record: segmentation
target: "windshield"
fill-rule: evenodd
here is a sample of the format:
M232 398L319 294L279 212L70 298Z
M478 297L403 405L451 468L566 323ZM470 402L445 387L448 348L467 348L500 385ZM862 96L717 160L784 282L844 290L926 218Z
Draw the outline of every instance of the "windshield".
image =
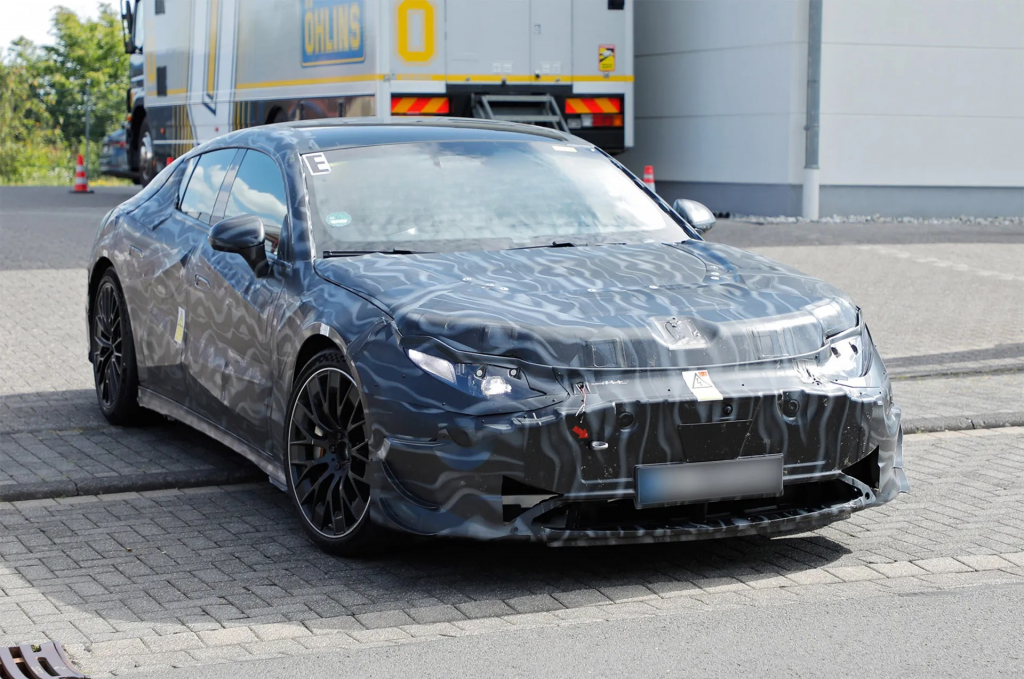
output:
M679 242L688 238L679 223L613 162L595 148L545 142L451 141L422 143L405 143L334 150L302 156L313 211L313 235L316 251L451 251L539 246L556 244L593 245L604 243Z

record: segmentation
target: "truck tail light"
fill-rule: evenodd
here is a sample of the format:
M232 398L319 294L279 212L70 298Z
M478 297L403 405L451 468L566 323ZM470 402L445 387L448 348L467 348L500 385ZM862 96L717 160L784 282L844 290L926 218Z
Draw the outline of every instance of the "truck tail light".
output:
M623 115L619 114L584 114L577 117L572 117L567 119L567 124L570 129L607 127L623 127L624 123Z
M592 119L592 127L623 127L623 116L620 114L593 114Z

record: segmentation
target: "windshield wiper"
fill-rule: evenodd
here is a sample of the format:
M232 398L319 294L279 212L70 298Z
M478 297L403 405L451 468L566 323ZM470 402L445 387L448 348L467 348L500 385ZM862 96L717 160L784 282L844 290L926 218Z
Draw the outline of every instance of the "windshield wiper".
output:
M549 244L545 244L510 248L512 250L533 249L554 248L577 247L587 246L586 242L580 244L568 241L554 241Z
M376 254L392 254L401 255L424 254L428 252L394 248L389 250L325 250L322 254L322 258L344 257L349 257Z
M557 241L548 244L526 246L511 248L512 250L531 249L553 248L574 247L585 247L611 245L628 245L624 242L609 242L587 243L576 243L568 241L561 242Z

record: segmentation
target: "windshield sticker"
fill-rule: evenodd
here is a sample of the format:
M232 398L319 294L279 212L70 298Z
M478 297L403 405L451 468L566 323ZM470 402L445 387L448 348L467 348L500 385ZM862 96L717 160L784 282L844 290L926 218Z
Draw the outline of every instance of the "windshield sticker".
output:
M327 225L333 227L344 227L349 225L352 221L351 215L346 212L335 212L327 215L326 220Z
M552 149L556 151L567 152L571 153L575 153L578 151L574 147L570 146L554 145L553 144Z
M700 371L683 371L683 375L686 385L699 401L718 401L724 399L721 393L714 385L708 371L704 370Z
M330 164L326 158L325 153L319 152L317 153L306 154L302 156L310 173L314 175L320 175L329 174L331 170Z

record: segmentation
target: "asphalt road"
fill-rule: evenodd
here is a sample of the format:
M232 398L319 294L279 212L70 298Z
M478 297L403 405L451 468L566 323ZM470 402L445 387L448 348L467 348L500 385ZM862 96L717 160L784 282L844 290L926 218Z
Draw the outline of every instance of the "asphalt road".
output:
M231 667L233 679L342 676L381 679L440 679L456 676L501 679L620 677L692 677L704 679L755 677L759 679L895 677L914 679L1020 677L1024 672L1024 646L1021 642L1024 583L825 601L780 604L761 608L737 607L713 611L693 610L671 616L596 622L470 636L301 657L249 661ZM143 679L222 679L224 667L195 668L131 675Z
M137 187L132 186L95 187L93 194L75 194L65 189L56 187L0 187L0 270L84 268L99 225L105 214L138 191Z

